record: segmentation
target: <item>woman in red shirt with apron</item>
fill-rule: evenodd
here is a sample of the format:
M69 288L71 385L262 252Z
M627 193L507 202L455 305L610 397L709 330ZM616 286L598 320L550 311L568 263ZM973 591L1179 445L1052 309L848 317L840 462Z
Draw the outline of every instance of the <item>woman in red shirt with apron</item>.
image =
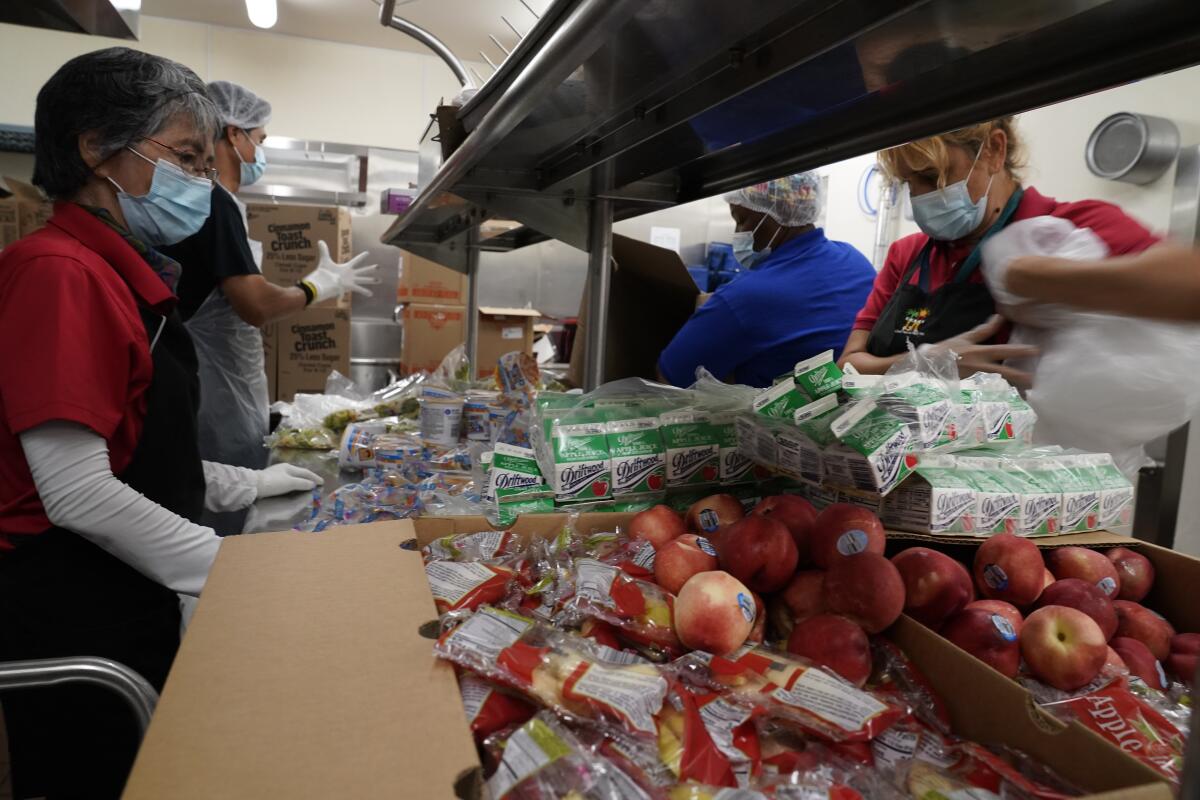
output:
M131 667L161 691L180 639L179 594L199 595L220 541L211 529L195 524L202 509L231 510L265 496L314 487L319 478L285 466L255 471L200 461L196 432L198 392L196 353L175 309L174 287L182 267L154 249L192 235L207 218L212 184L208 166L217 119L204 85L186 66L121 47L78 56L59 69L39 92L35 117L35 182L58 202L48 224L0 253L0 339L10 344L0 356L0 661L79 656L108 657ZM117 697L94 687L66 687L0 693L8 730L16 796L116 798L122 788L138 744L132 716Z
M879 152L880 165L886 175L909 185L915 222L922 232L902 238L892 245L866 304L859 313L841 359L863 373L882 374L906 355L909 341L915 345L939 343L959 355L959 370L963 378L978 371L997 372L1017 386L1028 386L1029 375L1005 366L1006 359L1037 355L1032 347L1003 344L1008 331L983 280L980 265L982 243L1009 223L1038 216L1051 215L1094 230L1115 257L1145 251L1160 240L1112 204L1089 200L1063 204L1019 183L1022 148L1013 117L1005 117Z

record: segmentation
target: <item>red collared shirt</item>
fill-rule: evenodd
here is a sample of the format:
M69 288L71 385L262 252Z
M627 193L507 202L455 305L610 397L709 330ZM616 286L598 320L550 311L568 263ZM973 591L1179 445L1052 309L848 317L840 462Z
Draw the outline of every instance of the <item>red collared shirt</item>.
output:
M0 252L0 415L0 552L11 547L5 536L40 533L50 527L17 435L49 421L71 421L88 427L107 440L113 473L120 474L130 463L140 435L153 368L148 338L138 309L140 303L164 314L172 308L176 298L140 255L110 227L77 204L60 203L46 226Z
M1026 187L1013 217L1013 222L1046 215L1068 220L1079 228L1089 228L1106 244L1112 256L1140 253L1162 240L1113 204L1095 200L1063 203L1041 194L1031 187ZM876 278L873 289L854 324L854 329L870 331L897 288L904 273L928 241L928 237L920 232L898 239L890 248L883 267ZM934 291L952 280L962 262L971 253L972 245L950 243L933 247L930 253L930 291ZM983 283L982 271L977 269L968 280L973 283ZM915 285L920 277L915 271L909 282Z

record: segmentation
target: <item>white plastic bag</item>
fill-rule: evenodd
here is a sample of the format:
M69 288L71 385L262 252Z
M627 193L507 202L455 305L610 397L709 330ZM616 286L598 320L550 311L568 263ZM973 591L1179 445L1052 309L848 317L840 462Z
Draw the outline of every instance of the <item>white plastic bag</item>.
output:
M1031 255L1097 260L1108 257L1107 247L1090 229L1078 228L1065 219L1038 217L1011 224L984 244L983 272L990 290L1005 313L1019 323L1012 340L1037 345L1041 350L1027 400L1037 413L1036 441L1110 454L1125 474L1132 477L1145 461L1143 447L1191 420L1200 410L1200 326L1161 322L1081 311L1065 306L1030 303L1004 288L1006 270L1014 258Z

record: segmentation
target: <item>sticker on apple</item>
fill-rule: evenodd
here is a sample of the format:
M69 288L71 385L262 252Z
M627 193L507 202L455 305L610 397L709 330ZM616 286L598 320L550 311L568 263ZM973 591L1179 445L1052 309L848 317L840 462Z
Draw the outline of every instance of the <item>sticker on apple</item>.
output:
M710 533L716 530L720 527L720 519L716 511L705 508L699 514L699 519L700 525L704 532Z
M840 535L836 543L836 548L839 553L844 556L850 556L866 551L868 544L868 536L865 531L858 529L854 529L845 532Z
M739 592L737 596L737 602L743 615L748 622L753 622L755 617L755 604L752 598L743 593Z
M717 557L717 553L708 539L701 537L697 537L696 544L703 552L712 557Z
M1117 582L1112 577L1105 577L1097 582L1097 586L1107 595L1110 597L1115 596L1118 590Z
M1007 588L1009 581L1006 572L997 564L992 563L985 566L983 570L983 575L985 583L994 590L1002 591Z
M1007 641L1011 642L1017 640L1017 635L1015 630L1010 621L998 614L994 614L990 616L993 625L1002 637Z

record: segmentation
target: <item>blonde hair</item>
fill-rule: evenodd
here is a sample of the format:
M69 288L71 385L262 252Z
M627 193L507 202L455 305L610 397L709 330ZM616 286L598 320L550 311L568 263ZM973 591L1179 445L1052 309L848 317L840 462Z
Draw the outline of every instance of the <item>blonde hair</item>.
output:
M951 158L950 147L957 147L967 151L973 157L996 129L1006 133L1007 148L1005 158L1005 169L1012 178L1019 179L1019 170L1025 166L1025 148L1015 128L1015 117L1007 116L884 150L877 153L878 162L885 176L898 181L902 172L914 172L934 168L938 173L938 187L944 187L950 167Z

